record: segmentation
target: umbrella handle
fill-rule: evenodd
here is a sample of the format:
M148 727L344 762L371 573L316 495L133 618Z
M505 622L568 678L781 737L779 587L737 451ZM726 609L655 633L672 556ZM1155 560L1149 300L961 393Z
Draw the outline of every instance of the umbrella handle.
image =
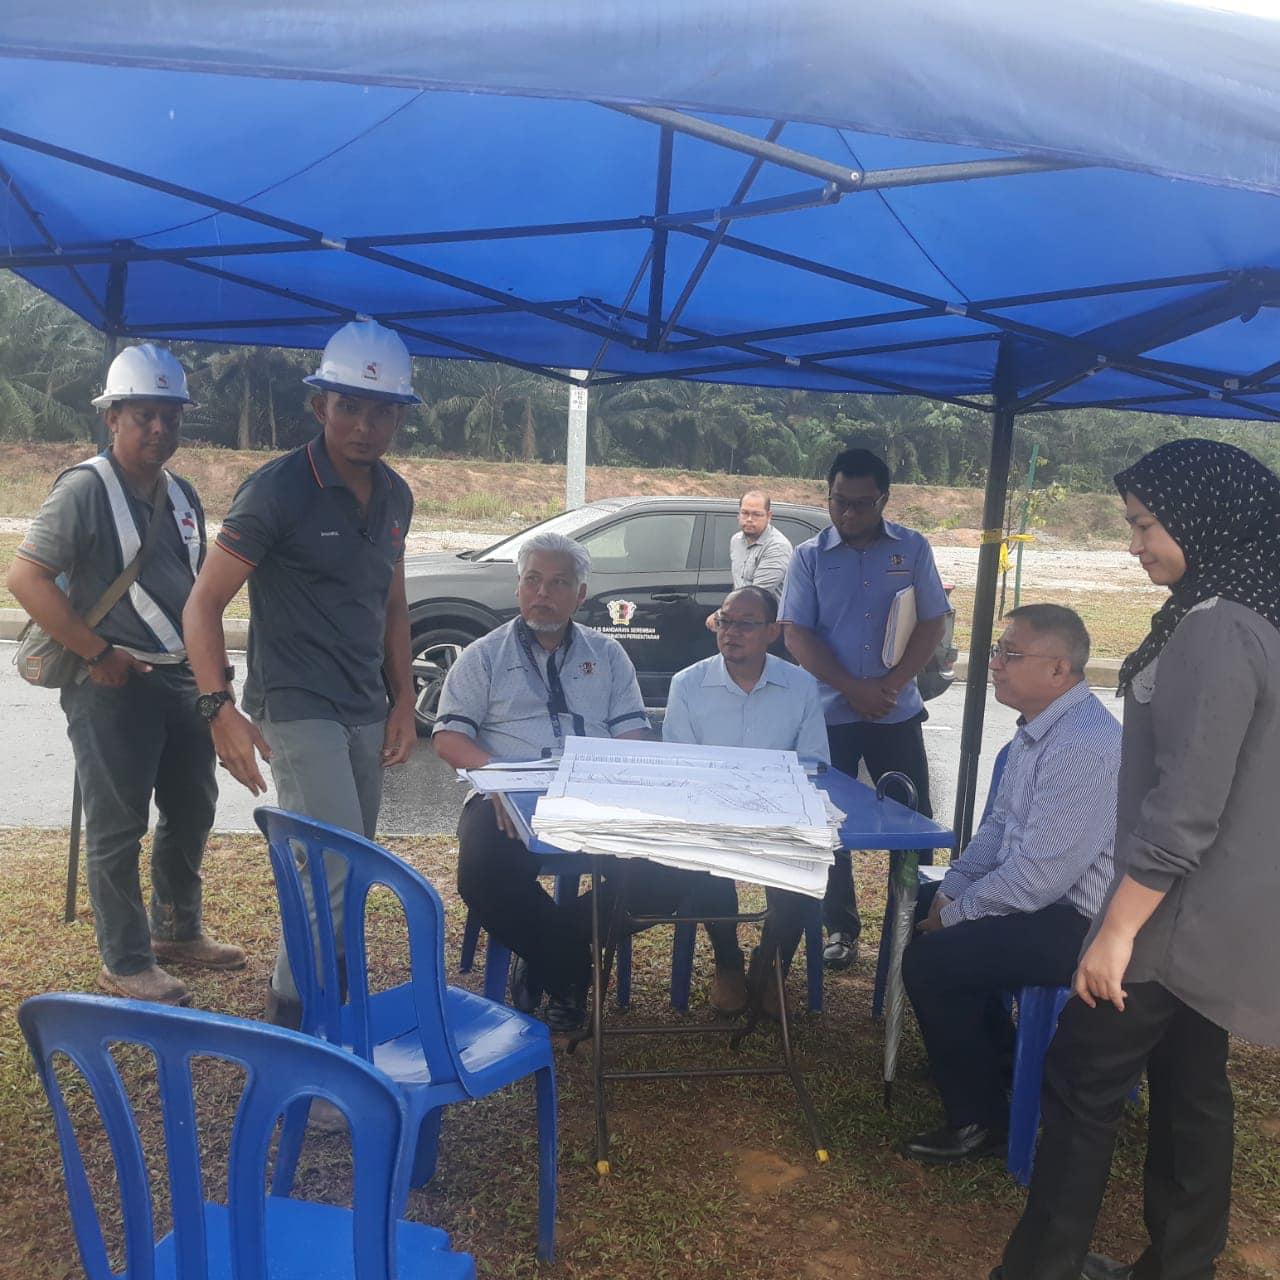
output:
M914 782L904 773L897 771L890 771L882 774L876 785L876 800L884 800L889 783L900 783L905 790L907 795L907 807L914 811L918 810L918 793Z

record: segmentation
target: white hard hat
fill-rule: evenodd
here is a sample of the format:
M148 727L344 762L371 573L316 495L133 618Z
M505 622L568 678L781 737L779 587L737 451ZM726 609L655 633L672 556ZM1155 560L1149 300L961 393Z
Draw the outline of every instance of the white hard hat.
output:
M118 354L110 365L103 393L91 401L94 408L105 409L120 401L134 399L174 400L198 408L188 393L186 374L182 366L168 349L146 343L127 348Z
M348 393L357 397L406 404L421 404L412 387L412 363L408 350L399 335L371 320L349 322L331 337L324 350L319 371L303 380L306 384L324 390Z

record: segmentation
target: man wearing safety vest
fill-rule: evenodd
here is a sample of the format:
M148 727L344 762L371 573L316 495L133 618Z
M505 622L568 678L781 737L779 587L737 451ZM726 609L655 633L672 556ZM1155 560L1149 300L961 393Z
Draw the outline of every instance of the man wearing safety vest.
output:
M85 663L77 680L61 691L86 816L88 884L102 962L99 985L117 995L170 1004L187 1003L188 987L156 962L227 970L244 966L244 950L212 940L202 930L200 867L217 799L214 755L207 730L196 709L196 685L186 659L181 615L205 554L204 512L193 486L164 470L177 448L184 406L191 404L184 370L168 350L147 344L123 350L110 365L104 391L92 404L103 411L112 439L107 451L63 473L40 509L8 573L8 588L37 624ZM140 896L139 857L153 795L160 815L152 846L150 919ZM140 556L137 578L93 629L84 620L126 568ZM226 668L225 649L213 656L220 671Z
M383 768L405 762L417 744L403 556L414 503L407 483L381 460L410 405L421 403L413 392L411 358L399 336L371 320L344 325L327 343L318 373L304 381L318 390L310 405L323 431L306 445L264 466L243 482L189 598L185 618L201 713L209 723L218 759L255 796L266 790L257 757L269 761L281 807L373 838L381 800ZM223 678L223 611L247 579L251 622L242 713ZM301 1015L296 986L282 944L268 992L267 1019L296 1027ZM339 862L330 860L329 883L335 929L341 928L343 879Z

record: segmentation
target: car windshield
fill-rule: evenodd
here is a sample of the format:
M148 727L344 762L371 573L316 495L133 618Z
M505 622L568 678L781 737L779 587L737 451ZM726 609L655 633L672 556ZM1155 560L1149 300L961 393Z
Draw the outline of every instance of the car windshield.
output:
M474 559L478 561L497 561L514 562L524 541L536 533L552 532L571 537L577 531L601 517L603 513L599 507L586 506L564 512L532 526L475 554Z

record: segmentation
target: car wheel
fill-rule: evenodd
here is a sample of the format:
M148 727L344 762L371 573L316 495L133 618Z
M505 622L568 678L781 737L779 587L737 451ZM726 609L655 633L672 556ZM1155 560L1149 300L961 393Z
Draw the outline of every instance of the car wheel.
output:
M474 634L455 628L427 628L415 633L412 639L412 669L415 693L414 709L418 732L425 735L430 733L435 723L440 694L446 674L466 646L476 638Z

